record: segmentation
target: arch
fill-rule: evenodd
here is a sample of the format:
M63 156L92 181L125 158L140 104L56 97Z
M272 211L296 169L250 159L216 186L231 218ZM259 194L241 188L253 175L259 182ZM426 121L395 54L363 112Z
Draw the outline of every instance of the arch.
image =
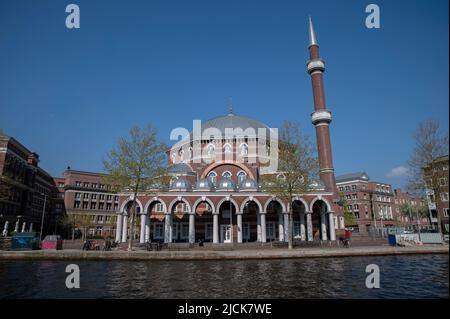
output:
M194 212L195 214L196 209L199 204L203 202L207 202L211 207L213 215L216 211L215 206L211 200L207 197L200 197L200 198L196 200L192 206L192 212Z
M223 152L226 153L232 153L232 147L229 143L225 143L223 147Z
M235 200L231 197L227 199L227 197L223 197L225 198L222 198L219 202L216 207L218 209L214 211L218 213L219 213L219 210L222 204L227 201L231 201L235 207L236 210L236 212L239 207L239 206Z
M215 154L215 148L214 144L210 143L206 146L207 154L209 156L214 156Z
M241 170L236 174L236 175L238 179L238 184L239 184L244 180L246 179L247 175L247 173L245 171ZM241 176L244 175L244 178L241 179Z
M247 173L247 176L250 176L250 178L255 179L255 178L251 171L244 165L236 161L224 160L220 160L222 161L216 161L210 164L203 172L201 176L201 178L205 178L205 177L209 172L213 170L217 167L221 165L228 164L236 166Z
M222 177L225 177L226 173L229 177L230 178L234 175L229 171L227 170L222 173Z
M306 200L300 197L294 197L293 199L293 203L294 201L298 201L300 202L304 205L305 209L305 211L308 211L309 210L309 206L306 201ZM290 203L287 208L290 209L290 204L292 203ZM311 205L311 210L309 211L312 211L312 207Z
M258 207L260 213L263 212L265 212L265 210L263 210L263 208L260 202L255 198L251 197L247 197L242 203L240 207L240 212L243 212L245 207L245 204L252 201L256 203Z
M280 200L276 198L271 198L267 200L264 206L264 211L266 212L269 205L271 201L277 202L281 205L283 212L287 212L285 204Z
M185 198L181 197L177 197L169 204L168 209L167 211L166 209L166 213L172 214L173 207L176 203L181 202L185 203L189 208L189 213L192 212L191 206L187 200Z
M241 143L239 147L241 157L242 156L248 156L248 144L246 143Z
M328 213L333 211L330 204L329 203L326 199L320 196L321 197L315 197L311 202L310 207L310 211L313 211L313 207L314 205L317 201L321 201L325 203L327 208Z
M120 211L121 213L124 212L125 208L127 205L129 203L133 201L131 198L131 196L129 197L124 201L120 207ZM140 212L143 212L143 206L139 199L137 198L136 197L136 202L138 205L140 209Z
M164 211L167 212L167 207L165 202L157 197L154 197L148 201L147 202L144 208L143 212L145 212L145 214L148 214L148 210L151 204L156 203L161 203L163 206Z

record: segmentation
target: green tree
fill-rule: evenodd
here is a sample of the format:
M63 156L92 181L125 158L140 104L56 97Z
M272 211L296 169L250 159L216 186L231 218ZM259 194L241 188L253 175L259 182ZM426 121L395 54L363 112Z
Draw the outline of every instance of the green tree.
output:
M293 201L295 196L309 192L311 183L317 180L318 172L318 162L315 149L307 136L302 133L297 125L289 121L285 121L279 130L278 143L278 169L262 176L263 186L264 191L275 196L280 199L289 203L288 220L288 248L293 249Z
M166 153L167 147L162 143L157 140L157 133L155 128L151 124L143 128L135 127L130 130L128 137L119 139L117 147L111 150L103 161L104 167L108 174L105 178L106 183L110 184L115 191L126 191L132 193L132 197L131 212L128 216L129 220L128 226L130 230L130 234L128 244L128 250L132 250L136 219L136 200L138 193L155 193L168 184L167 163Z
M340 191L339 196L340 199L339 203L343 210L344 216L345 225L355 225L355 218L352 209L350 208L351 206L345 197L345 194L341 192Z

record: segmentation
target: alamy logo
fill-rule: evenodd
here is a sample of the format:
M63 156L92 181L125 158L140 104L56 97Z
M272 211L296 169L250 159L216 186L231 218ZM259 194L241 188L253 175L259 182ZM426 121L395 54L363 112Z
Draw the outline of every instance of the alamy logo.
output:
M67 264L65 271L66 273L70 273L66 278L65 283L67 288L70 289L76 288L80 288L80 270L78 265L74 264L69 264L68 266Z
M366 278L366 279L365 283L367 288L371 289L376 288L380 288L380 270L378 265L374 264L370 264L366 266L366 273L370 273L369 274Z
M366 6L366 13L371 13L366 17L365 24L368 29L370 29L374 28L379 29L380 27L380 9L378 5L374 4L370 4Z
M80 9L78 5L74 4L70 4L66 6L65 12L70 14L66 17L65 24L68 29L72 29L74 28L79 29L80 27Z

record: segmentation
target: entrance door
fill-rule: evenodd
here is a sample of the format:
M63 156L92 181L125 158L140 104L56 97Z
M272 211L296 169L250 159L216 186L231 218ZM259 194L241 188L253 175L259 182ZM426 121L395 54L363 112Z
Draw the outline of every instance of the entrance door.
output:
M220 225L221 242L224 243L231 243L231 225Z

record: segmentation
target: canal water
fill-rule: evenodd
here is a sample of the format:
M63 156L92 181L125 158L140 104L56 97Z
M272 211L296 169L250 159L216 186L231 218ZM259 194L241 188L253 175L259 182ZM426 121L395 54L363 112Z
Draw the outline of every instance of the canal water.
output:
M0 260L0 298L201 298L449 298L449 255L416 255L411 256L355 257L298 259L284 260L240 260L218 261L10 261ZM80 267L80 289L68 289L65 285L66 276L65 267L72 262ZM380 270L380 289L366 289L366 267L370 264L377 264Z

